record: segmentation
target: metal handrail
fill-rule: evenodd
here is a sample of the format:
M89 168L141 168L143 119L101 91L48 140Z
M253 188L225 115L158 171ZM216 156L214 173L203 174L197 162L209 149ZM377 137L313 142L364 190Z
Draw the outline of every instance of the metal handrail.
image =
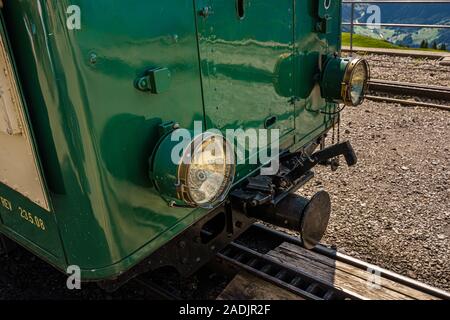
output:
M450 0L377 0L344 0L341 2L346 3L404 3L409 4L420 3L425 4L423 3L429 4L450 3Z
M376 25L383 27L395 27L414 28L431 28L446 29L450 29L450 25L440 25L420 24L407 24L387 23L379 23ZM354 21L353 25L356 26L365 26L368 24L364 23L355 23ZM344 22L343 25L352 25L352 24L348 22Z
M386 0L382 1L370 0L343 0L342 3L351 5L351 13L350 22L343 22L341 25L350 26L350 56L354 55L353 54L353 44L354 26L368 26L364 23L355 22L354 16L355 10L355 4L374 4L389 3L418 4L450 4L450 0ZM377 25L381 27L387 27L410 28L427 28L446 29L450 29L450 25L430 24L412 24L390 23L378 23Z

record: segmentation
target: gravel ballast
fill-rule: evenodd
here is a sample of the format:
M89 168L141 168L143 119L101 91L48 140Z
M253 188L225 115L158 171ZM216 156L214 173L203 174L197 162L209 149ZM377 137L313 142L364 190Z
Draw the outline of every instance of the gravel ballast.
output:
M367 55L359 56L368 60L371 68L371 77L375 79L405 82L418 83L437 86L450 86L450 66L445 66L440 64L439 60L435 60L424 58L419 58L392 56L384 55L369 54Z
M405 107L397 105L367 101L359 108L346 108L342 117L342 139L351 140L360 161L355 167L348 168L343 164L337 172L331 172L329 168L322 167L316 170L316 179L299 192L310 195L321 189L327 190L332 195L333 207L332 217L324 242L337 247L340 251L412 278L443 289L450 290L450 117L448 112L433 109Z

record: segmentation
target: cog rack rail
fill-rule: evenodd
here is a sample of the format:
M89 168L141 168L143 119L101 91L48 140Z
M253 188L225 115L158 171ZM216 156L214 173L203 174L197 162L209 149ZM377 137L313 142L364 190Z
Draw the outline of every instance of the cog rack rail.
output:
M251 235L250 239L261 239L251 250L244 239L245 244L233 244L223 252L221 257L230 260L237 265L254 274L259 274L267 280L295 293L307 299L347 299L354 300L365 299L411 299L450 300L450 293L444 291L406 277L341 253L331 248L319 244L314 250L308 251L300 247L302 243L298 238L270 228L257 222L246 232ZM369 270L375 271L381 282L381 288L370 288L370 284L364 276L370 274ZM293 289L291 283L292 271L296 272L300 277L304 276L304 283L295 281ZM323 273L318 271L323 263L328 270L332 270L332 277L323 276ZM270 268L256 264L256 269L251 256L267 263ZM307 268L303 267L309 258L312 265ZM255 251L260 247L265 247L262 254ZM369 291L365 292L361 284L369 286ZM348 280L350 283L342 283L343 279ZM304 259L302 265L300 259Z
M218 292L217 298L222 299L239 299L243 296L254 295L256 299L261 292L254 292L254 287L243 294L245 284L255 280L259 282L259 290L267 291L268 286L288 293L288 296L303 300L348 300L393 299L450 300L450 293L430 286L341 253L331 248L321 245L310 251L301 247L302 243L298 238L270 228L260 223L255 223L246 233L218 254L209 267L210 271L221 274L224 270L231 275L225 289L221 284L219 292L214 284L202 285L204 290ZM156 298L167 300L182 300L179 288L153 281L149 278L141 276L134 280L149 289ZM377 275L381 280L380 288L370 287L371 283L364 277L371 273L367 270L375 270ZM332 272L327 274L326 269Z
M262 279L284 288L306 299L315 300L358 300L363 299L362 297L339 290L339 289L324 283L317 279L299 270L280 264L280 262L266 255L257 252L244 246L234 243L232 243L229 247L222 252L218 254L219 258L228 263L230 263Z

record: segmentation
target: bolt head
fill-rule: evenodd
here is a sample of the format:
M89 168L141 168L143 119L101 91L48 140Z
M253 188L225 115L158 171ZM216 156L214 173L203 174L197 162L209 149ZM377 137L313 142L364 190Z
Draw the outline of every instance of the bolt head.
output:
M89 58L89 62L92 64L96 64L97 62L97 55L95 53L91 53Z
M148 83L146 79L141 79L138 84L141 89L146 89L148 87Z

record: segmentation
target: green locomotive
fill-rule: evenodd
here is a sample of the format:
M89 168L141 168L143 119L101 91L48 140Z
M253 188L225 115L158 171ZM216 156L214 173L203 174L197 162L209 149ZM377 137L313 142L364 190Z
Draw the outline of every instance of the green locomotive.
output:
M312 248L324 234L330 212L330 199L324 191L308 200L293 193L311 178L313 166L343 155L350 166L357 162L349 142L325 145L325 135L337 124L342 105L359 105L363 100L369 76L367 63L360 59L340 58L341 0L130 0L3 0L1 12L0 139L0 233L20 244L64 272L69 265L80 266L84 281L116 280L125 281L137 273L170 265L183 274L192 273L243 232L257 219L300 231L305 247ZM193 138L177 149L187 133Z

